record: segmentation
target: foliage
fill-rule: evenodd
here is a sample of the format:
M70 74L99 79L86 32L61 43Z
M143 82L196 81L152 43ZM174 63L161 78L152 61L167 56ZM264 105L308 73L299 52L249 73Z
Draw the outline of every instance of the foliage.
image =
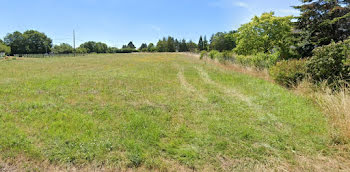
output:
M204 36L203 45L203 50L208 51L209 49L209 44L206 36Z
M210 59L216 59L214 58L218 55L217 54L221 53L220 52L216 50L213 50L209 52L209 55Z
M295 6L296 9L300 10L301 14L299 17L297 17L296 27L299 31L298 35L299 41L298 49L300 53L304 56L310 56L313 49L318 46L328 45L333 41L337 42L342 41L346 39L350 36L350 0L303 0L302 2L303 4L299 6Z
M186 40L184 38L179 44L179 52L188 52L189 51Z
M157 50L153 43L150 43L147 48L147 51L150 52L155 52Z
M108 47L107 52L108 53L116 53L120 50L116 47Z
M324 46L316 48L313 52L313 57L309 61L307 65L307 71L310 75L314 82L318 83L325 81L330 85L334 86L341 83L338 83L344 81L350 82L350 66L349 62L350 56L350 39L347 40L336 43L334 42L329 45Z
M136 47L131 40L126 47L127 48L132 49L136 49Z
M130 48L121 48L123 49L119 49L114 53L126 53L139 52L138 50Z
M22 33L17 31L11 34L7 34L7 35L4 39L4 41L7 45L11 47L11 54L42 54L51 52L52 42L53 41L49 38L43 33L33 30L29 30Z
M99 42L89 41L87 42L86 42L80 45L81 48L86 48L89 54L90 53L107 53L108 48L107 44Z
M235 52L240 55L253 55L259 53L272 53L276 51L280 51L281 58L284 59L290 58L289 57L290 46L292 45L291 37L292 39L292 21L291 23L292 16L284 17L276 17L273 12L269 13L264 13L259 17L255 16L249 23L242 25L234 35L236 39L237 43L237 47L235 48Z
M255 55L246 56L242 55L236 55L235 58L235 63L237 63L246 66L253 67L258 69L262 69L269 68L274 65L275 65L278 60L279 56L280 56L279 53L270 54L266 53L259 53Z
M176 51L176 47L175 40L173 37L169 36L166 38L164 37L163 39L158 41L156 48L158 52L174 52Z
M52 50L53 53L58 54L69 54L74 52L74 50L72 46L66 43L63 43L59 45L55 45L53 49Z
M146 43L142 43L140 47L139 46L139 50L144 52L148 50L148 47Z
M208 42L206 38L206 36L204 36L204 40L202 36L201 35L198 43L198 50L201 51L207 51L208 49Z
M0 53L4 53L8 55L11 53L11 47L10 47L6 45L0 40Z
M79 54L83 54L88 53L88 49L80 47L76 49L76 53Z
M215 58L218 59L219 62L224 64L228 61L232 61L234 58L233 52L231 51L224 51L220 53L217 53Z
M184 39L180 41L177 39L172 38L174 37L169 36L166 38L164 37L163 39L158 41L156 48L158 52L188 52L188 51L192 52L196 52L198 48L198 45L192 41L186 42L186 40Z
M286 60L278 62L276 65L270 68L270 74L271 76L277 83L282 85L288 87L296 86L299 82L303 80L306 75L306 65L305 60L297 60L293 59L295 60Z
M224 51L229 51L233 50L236 46L236 42L234 36L233 36L236 31L232 31L228 33L223 32L219 32L213 35L210 40L210 49L212 50L216 50L221 52Z
M189 41L186 45L188 49L189 52L197 52L198 48L198 45L192 41Z
M200 55L200 59L204 59L203 58L208 56L208 52L204 50L202 51L201 51Z

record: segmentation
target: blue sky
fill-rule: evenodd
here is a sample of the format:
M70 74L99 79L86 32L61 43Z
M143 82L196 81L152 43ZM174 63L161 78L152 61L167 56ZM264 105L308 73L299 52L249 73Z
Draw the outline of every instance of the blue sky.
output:
M126 0L16 0L0 0L1 7L0 30L0 38L3 38L6 34L17 30L22 32L29 29L34 29L45 33L53 39L54 44L64 43L63 42L72 44L72 29L76 30L77 43L78 45L86 41L99 41L104 42L111 46L120 47L132 40L138 46L142 43L156 42L164 36L170 35L179 38L185 38L189 40L198 41L199 35L206 35L209 37L214 33L221 31L230 31L249 21L255 15L259 15L264 12L275 11L277 16L298 15L298 11L294 10L291 6L300 4L300 0Z

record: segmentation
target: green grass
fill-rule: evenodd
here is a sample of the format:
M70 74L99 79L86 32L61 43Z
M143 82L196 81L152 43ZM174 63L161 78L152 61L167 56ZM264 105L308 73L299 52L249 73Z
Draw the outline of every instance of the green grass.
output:
M319 110L304 98L295 95L286 89L263 80L219 68L182 54L118 54L116 55L94 55L78 57L14 60L0 60L0 157L4 160L14 160L24 157L33 162L47 161L51 164L81 166L95 165L116 168L133 168L140 167L152 169L164 169L179 166L189 169L198 169L227 170L224 165L237 162L231 169L239 168L248 169L257 164L264 164L268 166L272 162L285 162L292 165L297 163L297 156L311 157L321 154L328 155L330 138L326 119Z

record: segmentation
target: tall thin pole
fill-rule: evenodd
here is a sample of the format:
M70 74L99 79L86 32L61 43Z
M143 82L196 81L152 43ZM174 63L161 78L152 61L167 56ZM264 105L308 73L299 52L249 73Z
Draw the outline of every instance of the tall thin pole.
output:
M76 52L75 41L75 30L73 30L73 42L74 54L74 58L76 56Z

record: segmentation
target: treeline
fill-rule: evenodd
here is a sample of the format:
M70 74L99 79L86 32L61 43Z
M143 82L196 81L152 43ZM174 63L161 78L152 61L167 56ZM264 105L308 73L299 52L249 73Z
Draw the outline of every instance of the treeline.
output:
M137 49L131 40L128 44L122 46L122 48L112 47L108 46L106 43L91 41L85 42L75 49L69 43L63 43L53 46L52 41L45 33L33 30L28 30L23 33L16 31L7 35L2 42L0 38L0 52L4 52L8 55L21 54L47 54L51 53L58 54L67 54L76 53L80 54L91 53L120 53L143 52L194 52L216 50L221 52L222 51L232 50L235 46L234 31L228 32L219 32L215 34L208 41L206 36L199 38L199 42L197 43L183 39L177 39L171 36L165 37L157 42L156 44L150 43L148 44L144 43Z
M300 16L296 17L291 16L283 17L276 17L273 12L254 17L250 22L241 26L238 30L224 36L219 36L221 41L217 42L223 45L227 45L227 49L213 48L213 38L211 42L210 52L202 51L201 56L202 58L206 57L216 59L221 62L225 63L229 61L243 65L256 67L257 69L267 68L276 82L288 87L294 86L306 77L316 84L325 83L333 88L337 88L341 84L349 84L350 78L350 1L346 0L310 0L302 2L302 5L293 7L300 11ZM223 38L227 38L225 43Z

